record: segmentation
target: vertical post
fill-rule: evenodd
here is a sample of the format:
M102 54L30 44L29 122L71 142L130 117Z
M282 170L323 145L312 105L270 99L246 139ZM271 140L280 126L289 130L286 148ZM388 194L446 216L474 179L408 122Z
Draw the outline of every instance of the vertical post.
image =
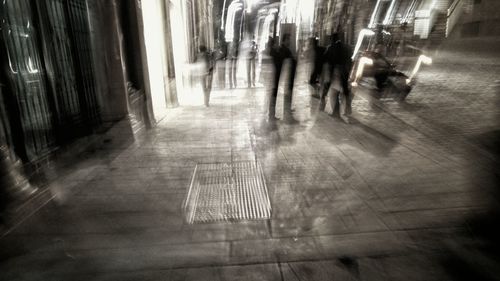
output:
M165 32L164 41L165 50L163 67L164 65L164 74L165 96L167 104L167 107L177 107L178 105L177 90L176 85L175 68L173 52L172 37L171 29L170 12L170 1L164 1L160 1L161 14L164 32Z
M156 122L153 114L151 93L151 89L149 81L149 74L147 62L147 58L145 42L144 33L144 28L141 4L141 0L135 0L133 7L136 12L136 20L138 27L138 32L137 37L139 42L140 56L140 60L142 64L142 75L141 79L143 83L143 91L145 103L143 109L146 112L143 112L145 120L145 124L148 128L152 126Z

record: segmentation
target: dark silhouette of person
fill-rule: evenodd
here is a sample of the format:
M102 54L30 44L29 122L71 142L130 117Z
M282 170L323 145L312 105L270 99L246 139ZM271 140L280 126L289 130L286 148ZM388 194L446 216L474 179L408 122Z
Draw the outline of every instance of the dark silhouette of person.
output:
M296 61L290 48L290 34L284 34L282 38L281 44L277 47L271 49L271 55L274 66L274 78L270 98L268 116L270 121L278 120L275 115L276 109L276 103L279 84L283 66L287 61L290 68L290 75L288 81L285 81L284 106L283 113L284 111L284 121L290 123L298 122L293 118L291 109L292 105L292 94L295 75L296 67Z
M337 117L341 117L344 122L349 123L348 115L351 113L351 95L349 87L349 76L352 64L351 55L352 57L352 51L350 47L342 42L338 33L334 33L331 37L331 43L327 48L324 55L324 59L328 65L328 73L331 79L326 79L323 83L323 88L320 95L320 110L324 110L326 103L326 98L332 84L337 78L340 85L340 93L338 94L334 105L339 105L344 108L334 107L333 110L333 116Z
M312 51L312 72L309 80L309 84L314 88L314 91L313 96L320 97L317 93L317 91L318 85L320 81L319 80L322 70L323 64L323 56L325 52L325 48L321 46L319 46L319 41L317 38L313 37L309 39L311 51Z
M250 45L247 58L247 77L248 87L255 87L256 69L255 70L256 64L257 48L257 44L253 39L250 43Z
M200 64L200 69L201 73L199 73L200 77L200 80L204 95L204 103L206 107L209 107L210 94L212 86L213 70L213 55L204 45L200 45L198 54L197 55L196 62Z

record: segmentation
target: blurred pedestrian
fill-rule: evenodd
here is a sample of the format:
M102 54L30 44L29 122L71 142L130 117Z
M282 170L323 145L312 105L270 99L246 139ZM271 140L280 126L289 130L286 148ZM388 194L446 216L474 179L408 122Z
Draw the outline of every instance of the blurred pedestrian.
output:
M323 56L325 52L325 48L319 45L319 40L315 37L309 38L310 51L313 53L311 54L312 60L312 72L308 83L312 86L313 90L312 97L319 97L318 90L320 81L319 80L322 71L323 65Z
M248 51L247 62L247 77L248 87L251 88L252 86L255 87L256 69L255 70L256 64L256 58L258 50L256 42L253 39L250 43L250 46Z
M290 34L284 34L282 38L281 44L277 47L271 49L271 56L273 60L274 68L275 73L270 98L268 116L270 121L278 120L275 115L276 109L276 103L280 79L284 64L289 65L289 77L288 81L285 81L283 117L285 122L292 123L298 122L292 117L292 95L295 75L296 67L296 61L290 48Z
M200 80L204 95L204 103L206 107L209 107L210 94L212 86L213 70L213 55L204 45L200 45L198 55L197 53L196 61L199 67L199 72Z
M216 48L214 52L214 61L215 59L214 65L217 75L216 74L217 79L217 83L219 88L224 89L225 87L225 72L226 54L225 45L222 41L218 41Z
M322 86L323 87L320 92L320 104L319 109L324 110L326 103L326 97L330 91L330 87L339 80L339 86L341 91L337 94L335 94L335 102L332 104L333 116L341 118L345 123L350 123L348 116L351 112L351 101L352 99L349 86L349 76L352 64L351 58L352 54L351 48L340 40L340 35L336 33L331 36L331 45L328 46L325 52L324 57L327 64L327 76ZM340 106L345 107L340 111Z
M230 88L236 88L237 86L237 79L236 75L237 69L237 64L239 49L239 43L236 41L232 41L229 45L228 55L226 60L227 62L227 66L229 82Z
M274 66L273 59L271 56L271 51L275 46L274 40L272 37L268 37L268 41L264 45L264 49L260 53L260 66L259 77L258 81L259 81L264 85L265 89L271 91L273 83L272 79L274 72Z

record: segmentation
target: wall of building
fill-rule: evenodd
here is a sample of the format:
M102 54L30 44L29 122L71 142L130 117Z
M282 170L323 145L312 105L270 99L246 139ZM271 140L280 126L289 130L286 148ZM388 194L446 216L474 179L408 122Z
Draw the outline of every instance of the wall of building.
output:
M2 95L0 102L1 129L0 138L2 143L7 143L17 155L27 162L43 161L61 146L69 143L80 137L91 134L100 129L103 123L113 122L133 116L147 126L149 120L148 96L149 90L145 79L144 54L142 30L137 2L133 0L54 0L40 1L18 0L6 0L1 3L0 15L2 26L0 52ZM28 22L28 27L22 24Z
M456 36L464 38L488 36L500 36L500 1L496 0L461 0L464 1L469 1L462 17L462 20L458 28Z

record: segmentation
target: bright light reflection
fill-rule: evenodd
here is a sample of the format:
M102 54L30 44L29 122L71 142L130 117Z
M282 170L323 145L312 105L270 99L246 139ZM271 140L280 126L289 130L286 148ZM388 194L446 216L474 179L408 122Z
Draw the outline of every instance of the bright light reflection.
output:
M243 9L243 7L241 3L237 2L232 2L234 3L231 3L228 9L228 14L227 14L225 30L226 30L225 38L226 42L230 42L233 40L234 36L234 20L236 16L236 12Z
M429 57L424 55L420 55L414 68L409 78L406 80L407 84L411 83L415 75L416 75L420 68L422 63L428 65L432 64L432 58Z
M269 32L270 26L275 17L274 13L278 11L276 9L272 9L269 11L269 15L265 18L263 26L263 31L262 35L260 39L260 46L263 48L265 45L270 35Z
M163 44L163 33L160 10L158 0L153 1L142 1L142 5L145 43L146 49L147 63L149 75L150 92L152 101L154 115L156 119L160 119L166 112L165 88L163 75L164 71Z
M367 57L361 57L359 61L357 71L356 69L356 74L355 79L353 83L353 86L357 86L357 83L361 77L363 73L365 65L373 65L373 60Z
M375 34L374 31L373 31L369 29L362 29L359 34L358 37L356 45L351 58L354 59L354 58L359 50L359 47L360 49L364 37L367 36L372 36Z
M252 7L254 4L254 0L247 0L247 13L251 13L252 9Z
M39 72L39 70L34 66L32 61L30 56L28 59L28 72L34 74Z
M375 17L379 8L381 0L377 0L376 6L375 7L372 13L372 14L369 25L367 26L371 28L373 28L374 27Z
M390 24L391 17L394 7L396 0L392 0L389 8L386 14L385 18L383 22L384 25Z

